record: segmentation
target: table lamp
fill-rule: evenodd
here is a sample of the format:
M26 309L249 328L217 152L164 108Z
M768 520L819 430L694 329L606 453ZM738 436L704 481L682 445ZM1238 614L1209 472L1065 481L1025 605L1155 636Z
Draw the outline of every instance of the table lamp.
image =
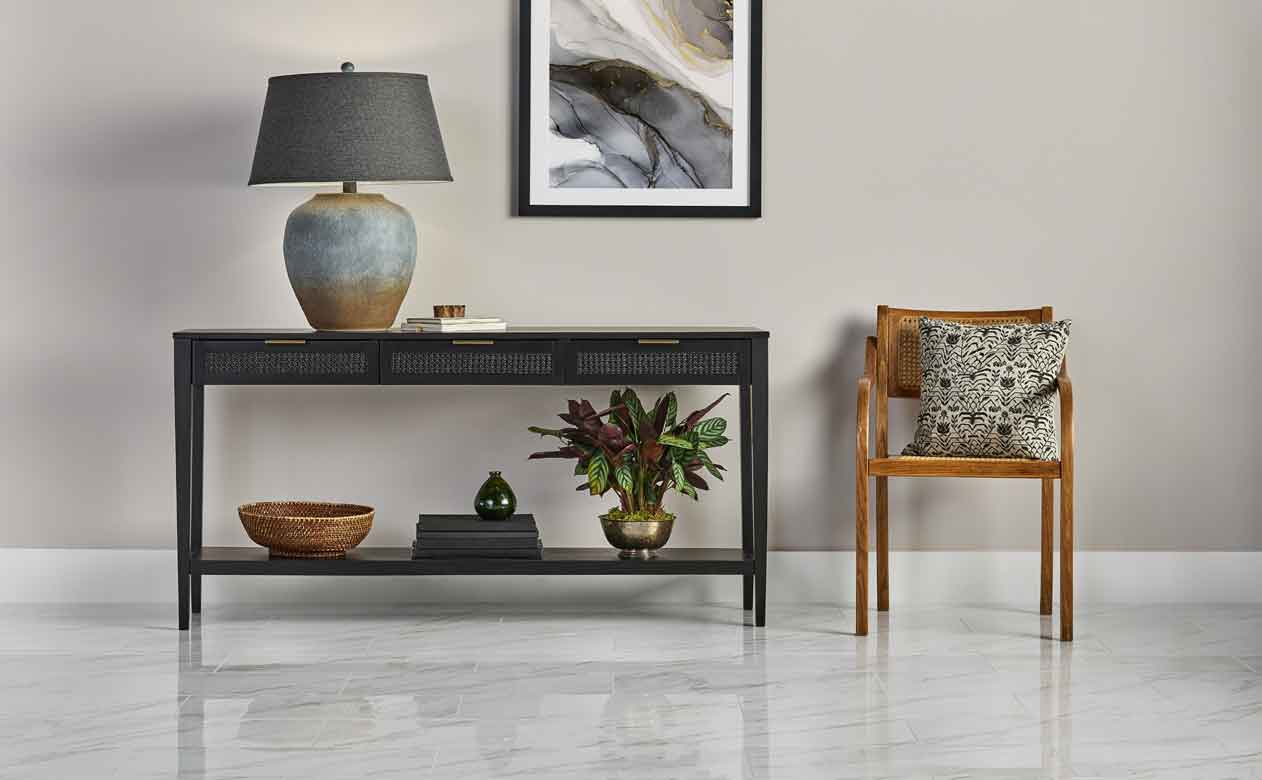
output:
M407 210L378 194L358 193L357 183L452 181L426 75L378 72L356 73L352 63L343 63L341 72L275 76L269 80L249 185L316 186L341 183L342 193L319 193L295 209L286 222L283 249L289 279L309 324L317 330L379 330L391 327L410 285L415 265L417 237L414 222Z

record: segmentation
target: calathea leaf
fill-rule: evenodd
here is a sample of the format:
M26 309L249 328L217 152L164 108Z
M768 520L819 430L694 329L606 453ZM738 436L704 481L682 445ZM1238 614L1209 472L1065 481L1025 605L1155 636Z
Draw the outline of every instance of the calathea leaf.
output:
M656 439L649 439L640 445L639 451L644 462L649 465L656 464L663 456L665 449Z
M685 476L688 483L692 486L700 490L709 490L708 485L702 477L695 473L689 472L685 472Z
M684 484L684 488L681 492L691 497L695 501L699 500L699 496L695 488L688 484Z
M640 427L641 422L646 416L644 409L638 397L632 388L625 388L622 394L622 403L628 410L631 421L636 428Z
M654 405L653 420L653 425L655 433L659 434L668 430L666 422L668 411L665 396L658 398Z
M628 455L636 450L636 445L633 443L626 443L622 449L615 453L615 457L619 459L625 458Z
M729 443L730 440L724 436L718 436L710 440L703 440L701 444L702 448L710 448L723 446Z
M673 391L666 394L667 412L666 418L664 426L661 430L665 431L675 427L678 413L678 405L675 393Z
M623 400L623 396L620 391L615 390L611 396L611 402L616 395L619 403L611 405L611 421L619 426L629 438L637 439L638 435L638 427L636 423L633 419L629 408Z
M661 444L682 449L693 450L694 444L686 439L668 434L662 434L657 439Z
M695 411L686 418L684 424L686 430L691 430L716 406L725 398L730 394L724 393L712 403L703 409Z
M618 426L607 423L600 428L600 437L602 444L612 451L617 451L622 449L626 443L621 430Z
M625 491L630 492L634 490L634 482L631 469L628 465L622 465L617 468L614 473L616 483Z
M685 471L679 462L672 460L671 465L672 474L675 486L681 493L686 491L690 486L687 480Z
M694 428L694 431L703 442L719 437L725 433L727 422L724 418L711 418L700 421Z
M586 452L578 446L569 445L554 451L538 452L531 454L528 459L563 458L582 458Z
M723 480L721 472L723 467L713 462L704 450L699 450L698 456L701 463L712 476L721 481Z
M619 406L622 402L621 397L621 392L619 389L615 389L611 392L609 406L612 408Z
M607 490L610 465L603 453L596 453L591 458L588 464L588 485L592 495L598 495L603 493Z
M560 438L562 437L563 429L550 429L537 426L531 426L527 429L531 432L544 436L552 436Z

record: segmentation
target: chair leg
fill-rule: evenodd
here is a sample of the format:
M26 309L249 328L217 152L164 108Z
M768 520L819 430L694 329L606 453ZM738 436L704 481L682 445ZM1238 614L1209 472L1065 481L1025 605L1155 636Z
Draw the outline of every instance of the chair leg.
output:
M1040 615L1052 615L1053 567L1052 547L1053 541L1054 505L1054 479L1042 479L1041 484L1041 570Z
M877 477L875 481L876 485L876 536L877 558L877 611L889 611L889 550L888 527L888 477Z
M1073 473L1071 467L1063 470L1061 481L1060 527L1061 531L1060 572L1060 612L1061 640L1067 642L1073 640L1073 564L1074 542L1073 489Z
M860 458L856 466L856 577L855 582L856 588L855 603L856 615L855 634L861 637L868 634L868 527L869 521L867 464Z

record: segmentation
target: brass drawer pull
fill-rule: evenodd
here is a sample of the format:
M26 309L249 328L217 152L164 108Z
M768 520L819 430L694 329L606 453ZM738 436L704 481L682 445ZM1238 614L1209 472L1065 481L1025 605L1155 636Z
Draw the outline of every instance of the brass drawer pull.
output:
M642 338L637 340L640 345L677 345L681 342L677 339L664 339Z
M496 341L490 340L454 340L450 343L454 345L465 346L487 346L494 345Z
M264 341L265 345L273 346L278 345L305 345L307 340L295 339L269 339Z

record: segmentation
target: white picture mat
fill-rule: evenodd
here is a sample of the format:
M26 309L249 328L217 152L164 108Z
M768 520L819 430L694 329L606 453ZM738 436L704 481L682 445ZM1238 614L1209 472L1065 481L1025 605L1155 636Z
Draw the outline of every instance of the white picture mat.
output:
M551 0L535 0L531 10L530 49L531 54L529 135L530 153L530 184L529 201L531 205L615 206L749 206L750 76L751 32L750 1L735 3L733 50L733 187L725 189L555 188L550 186L548 144L550 90L549 85Z

